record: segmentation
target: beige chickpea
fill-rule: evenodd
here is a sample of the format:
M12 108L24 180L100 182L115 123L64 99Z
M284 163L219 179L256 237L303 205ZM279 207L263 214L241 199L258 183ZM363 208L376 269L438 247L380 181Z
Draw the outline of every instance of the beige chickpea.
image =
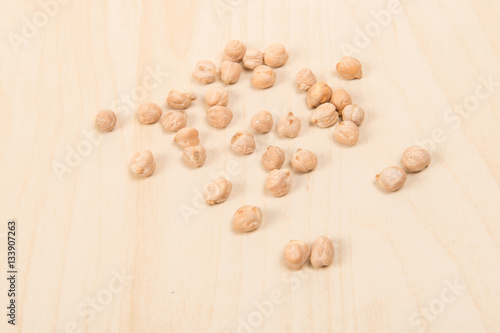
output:
M305 173L314 170L318 164L318 160L316 155L310 151L305 149L299 149L291 156L291 164L294 170Z
M263 133L267 133L272 129L273 123L273 117L271 113L267 111L261 111L257 113L251 118L251 126L256 132Z
M280 135L284 137L294 138L297 137L300 131L301 127L301 122L299 118L295 116L292 112L289 112L289 113L281 118L277 126L277 130Z
M138 114L138 118L142 123L146 124L150 124L154 123L159 120L162 114L162 111L160 107L154 103L150 102L146 102L139 105L137 113Z
M314 108L323 103L330 101L332 93L332 89L324 82L317 82L308 89L306 98L307 104L309 108Z
M133 173L146 177L150 176L154 172L156 165L153 155L150 150L142 150L142 151L135 153L132 158L130 162L130 168Z
M206 202L210 205L218 204L224 202L230 194L232 190L232 185L230 181L224 178L220 177L209 183L205 188L204 193Z
M265 186L268 191L275 197L281 197L285 195L290 191L292 184L291 172L287 169L275 169L271 170L266 179Z
M362 123L364 119L364 110L360 107L356 105L347 105L344 109L342 114L342 118L344 121L347 120L354 122L356 125L360 126Z
M285 261L288 267L295 270L299 270L302 268L309 258L310 252L310 247L306 242L302 241L295 240L291 240L285 247L284 251L284 255Z
M263 56L264 64L270 67L274 68L283 66L287 62L288 58L288 54L285 48L282 44L278 43L274 43L269 45L264 52Z
M202 83L207 84L211 83L215 81L218 75L218 73L215 65L213 62L206 60L202 60L197 62L195 68L192 73L192 77L196 80Z
M285 159L285 155L282 149L276 146L268 146L266 150L262 156L262 163L265 169L269 170L270 171L281 168L283 166Z
M196 100L197 99L196 95L192 92L183 93L179 91L175 90L171 90L167 98L167 103L171 108L176 109L185 109L191 105L192 101Z
M248 154L252 153L255 149L256 146L254 137L251 133L245 130L243 130L238 132L232 137L231 142L231 146L233 150L234 151L239 154Z
M262 212L260 208L248 205L246 205L239 208L235 213L233 217L233 228L238 231L244 232L248 232L252 231L256 229L260 226L262 222L263 216Z
M194 145L196 146L189 146L185 148L184 147L183 155L183 159L186 164L193 167L199 167L203 165L205 163L206 159L206 150L203 146L199 145Z
M205 100L206 104L210 107L216 105L227 106L229 98L228 92L226 89L219 87L211 87L207 92L205 96Z
M334 133L334 137L338 142L343 144L352 146L356 144L358 140L359 136L359 130L357 125L351 121L346 120L339 123L336 127Z
M109 110L100 110L97 114L95 120L95 124L97 128L101 131L108 132L112 131L115 128L117 119L115 114L113 111Z
M303 90L306 91L317 82L316 76L315 75L311 70L307 68L300 69L296 76L297 87L299 90Z
M248 49L245 53L243 57L243 63L244 67L250 69L254 69L259 66L263 64L263 55L261 51L256 49Z
M324 128L332 126L337 122L339 117L335 107L332 103L325 103L320 105L313 111L313 115L311 117L311 123L315 124L320 127Z
M231 121L233 117L233 115L231 111L228 107L224 106L216 105L217 106L210 107L206 112L209 124L217 128L224 128L228 126L228 125Z
M229 60L233 62L239 62L243 57L246 51L246 46L240 41L235 39L230 41L226 44L224 51L223 60Z
M189 146L195 146L199 144L200 142L199 137L199 133L196 129L192 128L185 128L187 127L180 129L177 133L174 138L174 141L178 144L183 148L185 148Z
M399 167L394 166L386 168L379 173L381 174L376 175L376 182L380 188L386 191L391 192L399 190L405 183L407 177L405 171Z
M342 89L337 89L333 91L331 98L331 103L333 103L338 111L339 115L342 115L342 112L344 108L348 105L352 104L352 99L350 95L346 90Z
M183 110L168 110L161 115L160 121L162 125L165 129L169 131L176 132L185 127L187 123L187 113Z
M334 248L333 243L329 237L321 236L314 242L311 249L310 260L311 263L314 268L318 268L322 267L329 266L333 263L334 257Z
M403 154L402 161L403 165L407 171L412 172L419 172L425 169L430 164L431 160L431 156L428 150L420 146L413 146L406 149Z
M238 63L227 60L222 63L220 70L220 77L223 82L227 85L236 83L239 79L242 69L241 65Z
M256 67L253 72L251 81L253 86L260 89L265 89L270 87L273 86L276 80L276 74L270 67L263 65Z
M356 59L352 57L347 56L343 57L336 67L338 74L342 77L348 80L357 79L362 79L362 67L360 62Z

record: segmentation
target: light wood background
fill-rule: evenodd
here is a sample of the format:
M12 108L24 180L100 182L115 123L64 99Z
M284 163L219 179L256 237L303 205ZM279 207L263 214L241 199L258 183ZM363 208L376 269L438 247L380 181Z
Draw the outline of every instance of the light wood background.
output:
M474 106L482 80L500 81L500 2L492 0L402 0L399 12L353 55L363 63L364 79L348 82L335 75L335 63L343 56L342 43L358 45L357 30L373 26L373 13L395 5L386 0L260 1L228 0L200 1L65 1L45 23L39 1L27 0L0 2L0 150L1 186L0 201L1 233L5 233L8 218L17 220L18 295L17 326L6 325L7 281L1 278L1 332L500 332L500 115L500 87L498 83ZM197 60L206 59L219 63L225 43L232 38L242 39L249 47L263 49L272 42L282 42L291 54L287 65L278 69L276 86L262 92L251 87L248 70L229 88L234 120L224 131L207 126L203 97L209 86L198 84L190 76ZM295 90L295 73L307 66L334 88L346 88L367 113L357 146L342 147L333 140L333 129L312 128L304 94ZM165 132L160 124L141 125L134 114L138 101L154 101L166 109L165 98L170 89L195 92L199 98L188 110L188 125L197 128L209 155L205 166L195 170L185 167L171 133ZM265 172L259 158L269 143L283 147L288 158L299 147L317 152L320 164L312 174L293 174L293 190L283 198L273 198L264 191ZM239 129L249 129L250 116L264 108L278 116L292 110L302 121L302 131L296 139L280 139L275 132L257 136L257 152L247 157L236 156L229 148L230 137ZM387 166L398 165L403 149L433 137L432 165L420 174L410 175L403 190L390 194L380 192L374 184L374 175ZM298 275L285 268L281 250L291 238L313 242L320 234L333 238L337 255L331 268L313 269L309 264ZM214 175L226 172L233 183L233 192L225 203L211 208L199 203L199 194ZM254 233L236 234L231 225L233 212L245 203L262 207L264 224ZM94 114L103 107L118 111L118 127L90 147L83 131L93 131ZM134 178L127 167L132 154L141 149L151 149L157 160L157 171L147 179ZM85 156L59 178L53 165L67 165L68 149L84 149ZM13 48L12 37L21 35L32 18L38 19L35 32ZM1 277L6 271L5 234L0 249ZM449 111L465 102L470 103L473 111ZM150 71L160 71L157 81L151 80Z

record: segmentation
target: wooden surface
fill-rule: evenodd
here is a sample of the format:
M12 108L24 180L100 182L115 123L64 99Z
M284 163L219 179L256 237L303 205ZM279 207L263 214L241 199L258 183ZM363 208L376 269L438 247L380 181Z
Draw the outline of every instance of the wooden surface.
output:
M500 2L492 0L416 0L397 3L379 0L303 1L245 1L241 0L167 1L65 1L45 22L38 1L3 1L0 5L0 106L1 229L0 266L3 277L7 269L6 231L9 218L17 221L17 326L8 325L6 315L2 312L1 332L500 332L500 116L500 85L481 86L485 80L500 82ZM197 60L208 59L219 65L225 43L232 38L242 39L250 48L263 49L272 42L282 42L291 53L287 65L278 69L276 86L263 91L252 88L248 70L229 88L233 122L223 131L207 125L203 97L209 86L198 84L190 76ZM341 146L333 140L333 129L311 127L304 94L295 89L295 73L306 66L335 88L345 88L367 112L356 147ZM189 126L197 128L208 153L207 163L196 171L185 166L172 136L159 125L140 125L135 114L137 102L154 101L166 109L165 98L171 88L195 92L199 99L187 110ZM266 194L260 156L270 143L284 148L288 160L297 147L313 150L319 156L319 168L310 174L294 174L292 191L281 199ZM249 129L250 116L264 108L277 116L292 110L302 121L302 131L296 139L282 139L274 132L257 136L257 152L246 157L234 155L228 146L231 136L240 129ZM374 175L387 166L398 165L403 149L422 141L432 150L432 164L425 172L409 175L405 188L393 194L381 193L374 184ZM331 268L313 269L310 265L295 273L286 268L282 258L283 247L291 238L312 242L321 234L333 238L337 255ZM207 208L198 195L214 175L224 173L232 179L233 191L226 203ZM264 218L263 226L250 234L235 234L231 224L233 212L245 203L262 207ZM356 48L352 54L363 63L364 79L347 82L336 75L335 66L349 44ZM157 172L145 180L133 176L127 167L132 154L141 149L151 149L157 160ZM94 114L103 107L118 111L118 127L90 144L83 131L94 133ZM379 30L371 12L394 11ZM0 284L2 310L8 305L6 278ZM34 18L40 20L29 38L23 37ZM373 37L363 41L358 32L369 28ZM68 149L85 153L74 157Z

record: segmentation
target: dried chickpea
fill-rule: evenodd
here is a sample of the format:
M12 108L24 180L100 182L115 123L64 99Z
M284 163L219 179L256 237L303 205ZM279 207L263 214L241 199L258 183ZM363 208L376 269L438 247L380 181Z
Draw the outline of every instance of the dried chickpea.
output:
M402 161L403 165L407 171L412 172L419 172L425 169L430 164L431 160L431 156L428 150L420 146L413 146L406 149L403 154Z
M245 130L243 130L238 132L232 137L231 142L231 146L234 151L239 154L248 154L252 153L255 149L256 144L253 135L249 132Z
M352 57L347 56L343 57L336 67L338 74L342 77L349 80L356 79L362 79L362 67L360 62L356 59Z
M291 188L292 183L291 174L290 170L286 169L275 169L270 171L269 175L267 176L265 186L268 191L275 197L279 197L283 196L287 194Z
M285 247L284 251L284 255L285 261L288 267L295 270L300 270L308 260L310 253L310 247L306 242L302 241L295 240L291 240Z
M256 132L263 133L267 133L272 129L273 123L273 118L271 113L267 111L261 111L257 113L251 118L251 126Z
M268 66L273 68L280 67L286 63L288 59L288 54L285 48L282 44L278 43L274 43L269 45L264 52L263 56L264 64Z
M299 118L295 116L292 112L289 112L289 113L281 118L280 121L277 126L277 130L280 135L284 137L294 138L297 137L300 131L301 127L301 122Z
M240 41L235 39L230 41L226 44L224 51L223 60L229 60L233 62L239 62L243 57L246 51L246 46Z
M317 167L318 161L317 156L309 150L302 149L298 149L292 156L291 161L292 166L294 170L305 173L313 170Z
M261 51L256 49L248 49L245 53L243 57L243 63L244 67L250 69L254 69L259 66L263 64L263 55Z
M199 167L203 165L205 163L206 159L206 150L203 146L199 145L194 145L196 146L189 146L185 148L184 149L183 154L183 158L184 162L190 166L195 167Z
M209 124L215 127L220 128L224 128L228 126L228 125L231 121L233 117L233 115L230 109L225 106L215 105L217 106L210 107L206 112Z
M209 205L213 205L224 202L230 194L232 189L232 185L230 181L224 178L220 177L209 183L205 188L204 193L205 199Z
M310 260L313 267L318 268L331 265L333 261L334 257L334 248L333 243L330 238L324 236L320 236L313 244L311 250Z
M282 149L276 146L268 146L266 150L262 156L262 163L265 168L266 169L270 171L281 168L284 163L285 159L285 155Z
M213 62L206 60L202 60L197 62L194 71L193 69L192 77L196 80L202 83L207 84L211 83L215 81L218 75L218 73L215 65Z
M317 82L308 89L306 99L309 108L314 108L323 103L330 101L332 93L332 89L324 82Z
M334 90L331 97L331 101L335 106L340 115L342 115L342 112L344 108L348 105L352 104L352 100L351 97L347 91L343 89L337 89L335 90Z
M261 89L265 89L270 87L273 86L276 80L276 73L269 67L264 65L260 65L254 69L251 81L254 87Z
M403 186L405 182L407 177L405 171L399 167L394 166L383 169L380 174L376 175L376 182L380 188L386 191L391 192L399 190Z
M320 127L324 128L332 126L338 121L338 114L335 107L332 103L325 103L318 106L313 112L314 112L311 118L311 123L313 123Z
M315 75L311 70L307 68L300 69L296 76L296 80L298 89L306 91L317 82L316 76Z
M356 144L358 140L359 136L359 130L357 125L351 121L346 120L339 123L335 129L334 133L334 137L338 142L343 144L352 146Z
M239 208L235 213L233 217L233 228L238 231L244 232L248 232L252 231L256 229L261 225L263 217L262 212L260 208L248 205L246 205Z
M185 127L187 123L187 113L183 110L169 110L164 112L160 119L161 124L165 129L169 131L176 132Z
M344 109L342 115L343 120L349 120L353 122L357 125L360 126L362 123L364 119L364 110L360 107L356 105L347 105Z
M216 105L227 106L229 97L226 89L219 87L211 87L207 92L205 96L205 101L207 105L211 107Z
M241 65L238 63L227 60L225 60L222 64L220 70L220 77L223 82L227 85L236 83L239 79L242 69Z
M196 100L197 99L196 95L192 92L183 93L176 90L171 90L167 98L167 103L171 108L176 109L185 109L191 105L192 101Z
M150 150L142 150L142 151L135 153L132 158L130 162L130 167L131 171L139 175L147 177L151 175L154 171L156 166L153 155Z
M196 129L192 128L181 128L177 133L174 138L174 141L178 144L183 148L185 148L189 146L194 146L198 145L200 141L199 138L199 133Z
M137 113L138 113L138 117L141 122L145 124L151 124L156 122L161 117L162 113L162 111L160 107L154 103L150 102L146 102L139 105Z
M114 112L110 110L100 110L97 114L95 120L95 124L97 128L101 131L108 132L112 131L115 127L117 118Z

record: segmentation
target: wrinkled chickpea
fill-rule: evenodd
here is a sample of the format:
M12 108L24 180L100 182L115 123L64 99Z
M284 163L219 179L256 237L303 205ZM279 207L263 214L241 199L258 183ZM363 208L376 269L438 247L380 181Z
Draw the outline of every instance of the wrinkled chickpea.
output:
M256 132L263 133L267 133L272 129L273 123L273 117L271 113L267 111L261 111L257 113L251 118L251 126Z
M291 174L290 170L286 169L275 169L270 171L270 172L266 179L265 186L268 191L275 197L281 197L285 195L290 191L292 184Z
M244 67L250 69L254 69L259 66L263 64L263 55L261 51L256 49L248 49L245 53L243 60Z
M194 71L193 69L192 77L196 80L202 83L207 84L211 83L215 81L218 75L218 73L215 65L213 62L206 60L202 60L197 62Z
M407 171L412 172L419 172L425 169L430 164L431 160L431 156L428 150L420 146L413 146L406 149L403 154L402 161L403 165Z
M331 265L333 263L334 255L334 248L333 243L329 237L321 236L314 242L311 249L310 262L314 268L318 268Z
M314 170L318 164L318 160L316 155L310 151L305 149L298 149L292 156L291 160L291 164L294 170L305 173Z
M252 153L255 149L256 146L255 141L253 135L249 132L245 130L243 130L238 132L232 137L231 142L231 146L233 150L234 151L239 154L248 154Z
M207 105L211 107L216 105L227 106L229 97L228 92L226 89L219 87L211 87L207 92L205 96L205 101Z
M301 122L299 118L295 116L292 112L289 112L289 113L281 118L280 121L277 126L277 130L280 135L284 137L294 138L297 137L300 131L301 127Z
M339 123L336 127L334 133L334 137L338 142L343 144L352 146L356 144L358 140L359 136L359 130L357 125L351 121L346 120Z
M156 122L161 117L162 113L162 111L160 107L154 103L150 102L146 102L139 105L137 113L138 114L138 118L142 123L147 124L151 124Z
M220 128L224 128L228 126L228 125L231 121L233 117L233 115L230 109L224 106L217 105L210 108L206 110L207 117L209 124L215 127Z
M282 44L278 43L274 43L269 45L264 52L263 56L264 64L270 67L274 68L283 66L287 62L288 58L288 54L285 48Z
M192 128L181 128L177 133L174 138L174 141L178 144L183 148L185 148L189 146L195 146L199 144L200 142L199 137L199 133L196 129Z
M183 93L176 90L171 90L167 98L167 103L171 108L176 109L185 109L191 105L192 101L196 100L197 99L196 95L192 92Z
M405 171L399 167L395 166L383 169L380 174L376 175L376 182L380 188L386 191L391 192L396 191L403 187L407 177Z
M133 173L146 177L150 176L154 172L156 165L153 155L150 150L143 150L134 154L130 162L130 168Z
M361 64L358 60L354 58L349 56L344 56L341 60L336 67L338 74L342 77L348 80L357 79L362 79L362 68Z
M230 181L224 178L220 177L209 183L205 188L204 194L206 202L210 205L218 204L224 202L230 194L232 189L232 185Z
M317 82L308 89L306 100L309 108L314 108L323 103L330 101L332 93L332 89L324 82Z
M360 126L362 123L364 119L364 110L360 107L356 105L347 105L344 109L342 115L343 121L348 120L353 122L357 125Z
M243 57L246 51L246 46L240 41L235 39L230 41L226 44L224 51L223 60L229 60L233 62L239 62Z
M276 80L276 74L270 67L263 65L259 65L261 66L256 67L253 72L251 81L253 86L260 89L265 89L270 87L273 86Z
M164 112L160 119L161 124L165 129L169 131L176 132L185 127L187 123L187 113L183 110L169 110Z
M100 110L97 114L95 120L95 124L97 128L101 131L108 132L112 131L115 127L117 118L114 112L110 110Z
M276 146L268 146L266 150L262 156L262 163L265 169L272 171L272 170L281 168L284 163L285 159L285 155L282 149Z
M295 240L291 240L285 247L284 251L284 255L285 261L288 267L295 270L300 270L308 260L310 253L310 247L306 242L302 241Z
M248 232L252 231L256 229L261 225L263 217L262 212L260 208L248 205L246 205L239 208L235 213L233 217L233 228L238 231L244 232Z
M196 146L189 146L185 148L184 147L183 155L183 159L186 164L193 167L199 167L203 165L205 163L206 159L206 150L203 146L199 145L194 145Z
M311 123L315 124L320 127L324 128L332 126L337 122L339 117L335 107L332 103L325 103L320 105L313 111L313 115L311 117Z
M342 112L344 108L348 105L352 104L352 99L350 95L346 90L342 89L336 89L332 94L331 99L331 103L333 103L338 111L339 115L342 115Z
M241 65L238 63L227 60L225 60L222 64L220 70L220 77L223 82L227 85L236 83L239 79L242 69Z
M298 89L306 91L317 82L316 76L315 75L311 70L307 68L300 69L296 76L296 80Z

